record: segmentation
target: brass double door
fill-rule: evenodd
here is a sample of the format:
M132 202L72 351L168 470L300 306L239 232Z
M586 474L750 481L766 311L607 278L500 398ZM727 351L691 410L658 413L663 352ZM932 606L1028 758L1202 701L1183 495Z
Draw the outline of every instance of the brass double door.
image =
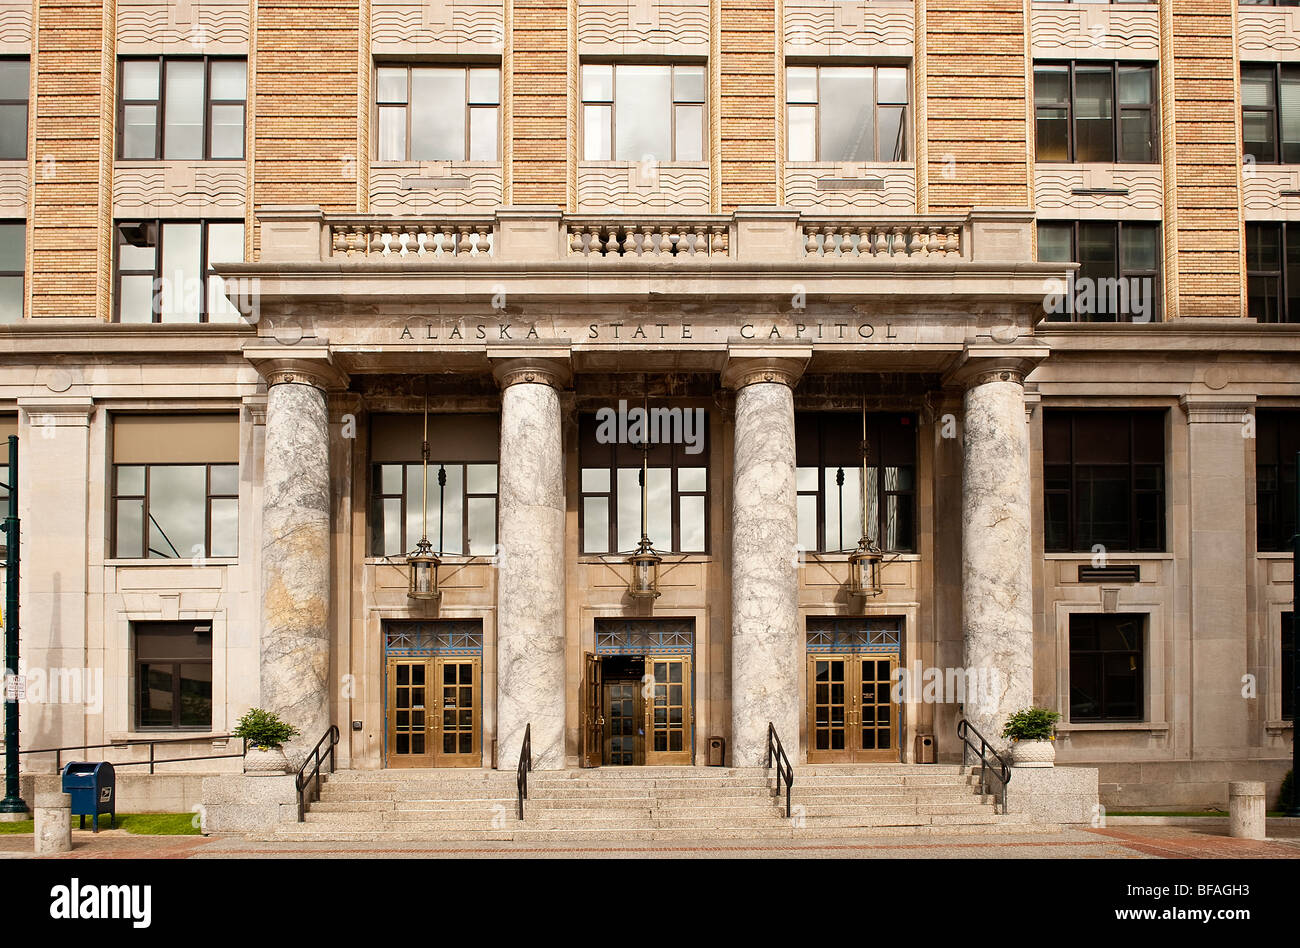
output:
M581 737L580 762L587 767L606 765L660 765L693 763L693 709L691 656L665 656L649 655L644 658L644 675L639 679L626 676L606 677L601 655L586 653L584 663L584 676L582 685L580 733Z
M896 762L900 759L898 741L900 707L892 701L893 674L898 662L898 653L867 653L829 654L809 653L808 658L808 704L807 708L808 758L809 763L871 762Z
M457 656L440 657L391 657L387 662L387 735L388 767L477 767L482 765L481 736L481 658Z

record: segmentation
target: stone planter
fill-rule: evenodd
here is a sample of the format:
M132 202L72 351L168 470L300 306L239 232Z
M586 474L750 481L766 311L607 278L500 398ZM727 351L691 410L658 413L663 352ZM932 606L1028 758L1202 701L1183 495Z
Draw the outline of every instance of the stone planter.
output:
M281 747L261 747L250 745L245 754L243 764L243 771L246 775L257 776L261 775L272 776L281 776L291 771L290 763Z
M1015 740L1010 747L1010 754L1013 767L1021 767L1049 768L1054 766L1055 750L1055 743L1051 740Z

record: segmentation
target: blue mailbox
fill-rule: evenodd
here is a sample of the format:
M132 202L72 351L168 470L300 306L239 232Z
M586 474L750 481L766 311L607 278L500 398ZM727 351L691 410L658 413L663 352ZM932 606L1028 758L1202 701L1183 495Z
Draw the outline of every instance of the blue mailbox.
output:
M80 815L80 828L85 829L85 815L92 815L93 832L98 832L98 816L102 813L110 813L110 828L115 823L115 773L113 765L108 762L69 762L62 771L62 791L71 795L71 815Z

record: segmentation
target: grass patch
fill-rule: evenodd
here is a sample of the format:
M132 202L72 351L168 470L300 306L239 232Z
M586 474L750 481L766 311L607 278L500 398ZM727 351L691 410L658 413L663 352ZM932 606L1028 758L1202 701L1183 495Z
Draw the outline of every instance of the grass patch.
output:
M31 819L15 822L0 822L0 835L11 835L32 834L34 831L34 821Z
M1107 810L1105 815L1117 817L1191 817L1214 818L1226 818L1230 815L1225 811L1125 811ZM1278 811L1267 811L1266 815L1271 818L1284 817L1285 813Z
M118 814L113 827L135 835L199 835L199 828L193 825L194 813L162 813L158 814ZM34 821L30 819L20 822L0 823L0 835L31 835L34 831ZM100 831L110 828L108 814L100 814ZM80 818L73 815L71 824L74 831L80 828ZM86 829L90 830L93 824L89 815L86 819Z

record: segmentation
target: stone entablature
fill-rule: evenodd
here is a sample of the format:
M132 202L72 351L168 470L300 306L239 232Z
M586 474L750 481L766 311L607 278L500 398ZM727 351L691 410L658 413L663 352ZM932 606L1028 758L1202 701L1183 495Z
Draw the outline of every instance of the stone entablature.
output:
M1126 4L1119 6L1084 4L1041 3L1032 7L1030 17L1032 58L1043 59L1157 60L1161 57L1158 4Z
M710 3L705 0L580 0L577 5L577 49L582 56L708 56L710 41Z
M113 165L113 217L117 219L129 217L236 219L244 219L247 188L247 166L244 161L230 160L139 160L119 159Z
M116 46L118 55L244 55L248 53L250 4L243 0L118 0L116 12Z
M1237 43L1240 58L1244 61L1283 61L1293 59L1300 48L1300 11L1289 7L1254 7L1242 5L1237 8Z
M372 54L385 56L422 55L500 55L504 44L504 3L499 0L374 0L370 9L370 46Z
M1035 203L1039 219L1091 220L1161 220L1163 215L1163 183L1161 166L1157 164L1093 164L1089 163L1057 164L1038 163L1035 167Z
M797 0L783 5L785 56L825 56L844 55L882 57L912 57L914 48L914 7L912 3L875 0Z
M1300 166L1290 165L1265 165L1253 164L1247 166L1243 174L1243 213L1246 221L1300 221Z

